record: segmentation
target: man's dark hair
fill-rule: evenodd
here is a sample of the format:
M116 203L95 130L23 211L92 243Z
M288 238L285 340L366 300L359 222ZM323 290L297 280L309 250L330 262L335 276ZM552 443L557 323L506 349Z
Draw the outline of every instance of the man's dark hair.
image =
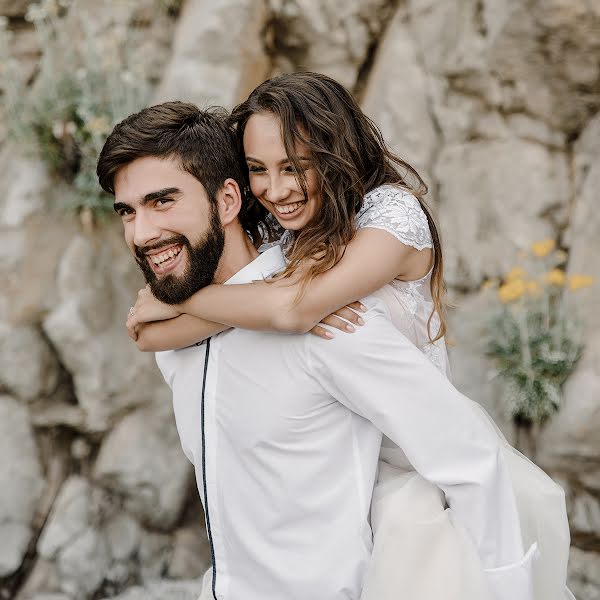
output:
M235 179L243 193L244 187L244 175L240 164L233 133L227 122L227 115L224 109L214 108L202 110L190 103L174 101L149 107L129 116L116 125L106 141L98 159L97 172L100 185L107 192L114 195L114 180L118 170L137 159L149 156L176 160L182 169L195 177L205 188L210 200L214 202L218 192L227 178ZM243 205L239 218L245 229L253 232L255 227L248 223Z

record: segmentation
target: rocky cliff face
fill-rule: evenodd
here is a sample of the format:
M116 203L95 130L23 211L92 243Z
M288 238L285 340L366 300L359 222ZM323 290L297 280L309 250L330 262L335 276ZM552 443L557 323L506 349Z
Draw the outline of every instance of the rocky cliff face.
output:
M550 237L568 252L568 270L600 277L600 214L597 208L600 179L600 3L581 0L208 0L164 1L161 11L153 0L130 3L85 0L77 4L98 22L109 15L126 26L144 63L156 100L183 99L231 107L270 74L296 69L316 70L332 75L352 89L398 153L424 173L443 233L448 285L459 307L452 312L451 358L456 386L494 413L509 436L513 433L498 409L504 390L489 378L490 367L479 344L485 300L478 291L483 280L500 275L534 239ZM0 155L0 449L0 598L75 600L109 597L122 592L122 598L195 598L198 578L210 562L203 531L203 520L191 469L181 451L171 412L170 397L150 355L138 353L127 337L122 323L142 281L121 240L120 224L108 222L91 229L56 209L64 190L41 161L24 156L15 145L5 141ZM566 387L563 408L539 436L537 460L567 488L573 538L570 582L579 600L600 599L600 293L597 288L577 298L578 308L587 318L585 354ZM11 51L34 86L41 52L24 16L30 1L1 0L0 9L14 35Z

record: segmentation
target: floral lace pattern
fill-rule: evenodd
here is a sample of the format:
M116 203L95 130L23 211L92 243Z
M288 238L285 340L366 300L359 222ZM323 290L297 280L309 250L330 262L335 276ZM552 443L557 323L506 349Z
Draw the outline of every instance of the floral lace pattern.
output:
M369 227L382 229L390 233L403 243L419 250L426 248L432 248L433 244L427 217L418 200L412 195L393 185L381 185L365 195L362 207L357 217L357 224L359 228Z

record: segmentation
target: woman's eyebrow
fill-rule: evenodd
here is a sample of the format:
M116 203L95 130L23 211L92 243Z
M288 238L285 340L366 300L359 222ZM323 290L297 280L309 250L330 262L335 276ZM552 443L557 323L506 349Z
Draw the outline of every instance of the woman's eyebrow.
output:
M264 164L264 162L259 159L250 156L246 156L245 158L247 162L252 162L265 165ZM280 160L277 164L280 165L291 162L290 161L290 159L286 157L286 158ZM310 157L300 156L298 158L299 161L310 161Z

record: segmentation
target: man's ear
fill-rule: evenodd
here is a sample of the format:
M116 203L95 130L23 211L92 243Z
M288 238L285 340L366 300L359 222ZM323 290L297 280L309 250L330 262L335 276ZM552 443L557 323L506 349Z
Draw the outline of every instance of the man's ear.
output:
M242 204L241 192L237 183L234 179L228 177L225 181L221 189L217 194L219 210L219 214L223 227L229 224L238 217Z

